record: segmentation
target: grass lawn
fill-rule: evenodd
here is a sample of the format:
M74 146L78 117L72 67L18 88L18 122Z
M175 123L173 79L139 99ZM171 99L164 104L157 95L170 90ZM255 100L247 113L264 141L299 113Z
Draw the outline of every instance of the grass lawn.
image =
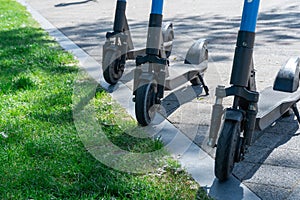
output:
M136 175L115 170L106 166L93 157L85 148L75 128L72 110L74 106L72 102L73 87L79 71L77 64L72 55L62 50L39 26L31 17L24 7L12 0L1 0L0 7L0 146L0 199L171 199L209 199L203 190L183 171L177 169L181 167L172 159L163 157L161 162L164 166L164 170L157 170L150 174L144 174ZM120 127L114 125L115 119L112 100L108 94L100 88L91 100L96 110L96 116L98 124L105 124L104 132L110 140L119 145L124 149L138 152L144 150L154 150L162 147L161 142L148 139L133 139L125 134ZM130 123L136 123L129 118Z

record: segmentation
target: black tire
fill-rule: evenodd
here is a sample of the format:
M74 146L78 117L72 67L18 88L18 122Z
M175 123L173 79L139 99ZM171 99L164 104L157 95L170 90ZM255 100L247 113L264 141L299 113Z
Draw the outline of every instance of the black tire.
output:
M121 61L121 55L120 51L116 50L117 51L110 50L106 52L104 57L103 60L102 66L103 70L103 76L106 82L110 84L115 85L119 80L122 76L124 71L124 66L122 66Z
M293 110L291 108L283 114L282 117L289 117L293 114Z
M235 162L241 162L239 161L243 160L242 150L243 142L243 138L239 137L238 137L237 141L237 145L235 153Z
M220 181L224 181L228 179L230 176L232 172L234 165L238 144L238 140L240 136L240 122L236 121L229 120L225 120L224 125L221 132L218 140L216 153L215 162L215 175Z
M200 80L199 75L199 73L195 78L191 79L190 82L192 85L193 86L203 85L202 84ZM201 74L202 78L204 78L204 74Z
M190 80L190 82L192 85L193 86L201 85L201 82L198 76L196 76L196 77Z
M151 123L154 116L153 106L155 105L157 93L156 92L156 83L152 82L141 81L138 88L137 88L135 96L135 108L136 118L139 124L143 126L147 126Z

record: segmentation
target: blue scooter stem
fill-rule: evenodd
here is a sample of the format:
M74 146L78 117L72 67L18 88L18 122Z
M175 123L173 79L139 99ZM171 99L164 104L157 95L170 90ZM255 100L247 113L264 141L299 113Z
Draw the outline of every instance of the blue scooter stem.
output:
M152 0L152 5L151 14L158 14L162 15L163 11L163 2L164 4L163 0Z
M150 55L154 55L158 56L161 43L161 30L162 22L163 14L162 16L163 9L163 5L164 1L162 0L152 0L152 5L150 17L149 22L149 26L147 40L146 50L146 54Z
M242 19L241 23L240 28L241 31L254 32L255 32L257 20L258 13L260 2L260 0L244 0L244 5L243 10Z

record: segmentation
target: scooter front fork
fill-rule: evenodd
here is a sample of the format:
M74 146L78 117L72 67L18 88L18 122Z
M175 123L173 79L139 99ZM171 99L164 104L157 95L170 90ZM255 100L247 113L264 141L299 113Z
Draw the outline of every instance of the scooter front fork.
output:
M246 115L245 117L243 126L241 127L243 131L243 136L240 136L240 142L237 146L235 157L235 162L239 162L245 159L244 158L245 153L247 153L248 149L252 142L252 138L254 131L257 111L257 105L256 107L255 103L250 103L248 110L246 111Z
M214 105L213 106L209 133L209 137L207 145L213 148L216 147L216 142L218 135L221 123L223 112L224 114L224 108L222 104L224 96L225 97L226 97L225 86L221 86L219 85L216 89L216 100Z
M209 137L207 145L211 147L216 147L216 142L220 128L221 124L222 116L224 113L224 108L222 104L223 98L227 97L226 92L226 90L224 86L218 86L216 89L216 100L214 105L213 106L211 121L211 123L209 133ZM243 141L243 145L241 146L247 146L251 145L252 141L253 134L255 129L255 125L257 112L257 103L255 102L249 102L248 108L246 111L246 116L244 122L244 126L240 129L244 131L243 136L244 136Z
M156 103L159 104L161 103L161 100L164 96L165 85L166 75L166 68L165 70L166 66L165 65L157 64L157 66L155 66L154 70L156 75L155 76L157 80L156 79L157 83L157 94Z
M250 102L249 105L248 110L246 112L246 119L244 129L244 145L249 146L252 144L252 140L255 128L256 119L257 111L257 103Z
M127 44L128 37L125 33L123 36L122 34L121 42L121 46L119 48L121 52L121 63L122 67L124 67L126 62L128 50L128 42Z
M142 73L142 69L141 66L137 66L134 70L133 89L133 95L136 95L136 91L139 85L140 79ZM132 100L135 101L135 99Z
M159 104L161 103L161 100L164 96L164 91L166 75L165 68L166 66L161 64L155 63L149 63L149 67L147 72L143 71L141 66L137 66L135 70L134 71L134 78L133 95L135 95L135 93L138 87L141 80L145 80L151 82L153 81L158 84L157 85L156 92L157 90L156 103Z

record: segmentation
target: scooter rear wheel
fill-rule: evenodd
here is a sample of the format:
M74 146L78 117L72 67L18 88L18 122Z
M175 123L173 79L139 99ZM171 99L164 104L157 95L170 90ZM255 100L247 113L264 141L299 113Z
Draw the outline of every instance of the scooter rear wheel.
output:
M193 85L191 86L196 86L201 85L201 82L198 76L196 76L196 77L190 80L190 83Z
M201 73L200 75L200 73L192 79L191 78L190 82L192 85L193 86L203 85L203 84L200 79L199 76L201 76L203 80L204 76L204 73Z
M110 50L106 52L104 57L103 60L103 67L102 65L103 71L103 76L106 82L110 84L115 85L119 80L122 76L124 71L124 66L122 66L121 61L121 55L120 51L116 50L117 51Z
M152 122L155 112L154 107L156 100L157 93L156 90L156 85L153 81L149 82L145 81L141 81L138 88L137 87L135 98L135 108L136 118L139 124L143 126L147 126L148 125Z
M234 165L236 153L236 148L238 148L238 140L240 136L240 122L231 120L224 120L224 125L222 129L218 140L216 153L215 162L215 175L220 181L224 181L228 179L230 176L232 172Z
M169 58L171 54L173 46L174 34L174 32L173 25L167 25L169 26L165 29L164 29L162 33L163 37L164 49L166 56L166 58Z

